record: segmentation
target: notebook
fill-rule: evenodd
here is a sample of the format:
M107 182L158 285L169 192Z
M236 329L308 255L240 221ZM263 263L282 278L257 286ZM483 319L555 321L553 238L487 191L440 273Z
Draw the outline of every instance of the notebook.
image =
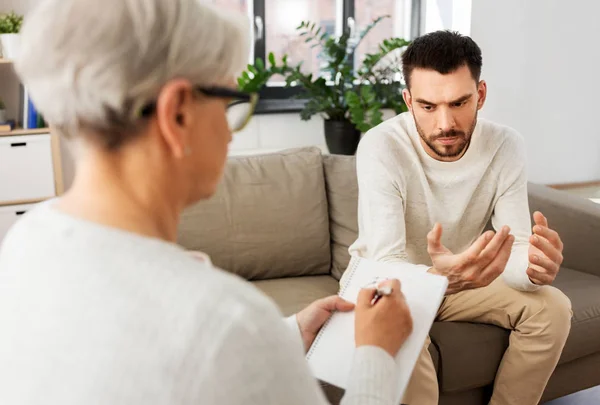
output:
M411 264L388 264L354 257L343 279L344 283L339 293L342 298L355 303L359 292L362 287L382 279L391 278L399 279L413 319L413 331L396 356L398 381L397 386L397 404L401 401L415 365L444 296L448 283L445 277L434 275L417 270ZM354 334L354 312L336 312L324 325L315 339L307 354L307 359L315 378L345 389L347 387L352 365L355 347Z

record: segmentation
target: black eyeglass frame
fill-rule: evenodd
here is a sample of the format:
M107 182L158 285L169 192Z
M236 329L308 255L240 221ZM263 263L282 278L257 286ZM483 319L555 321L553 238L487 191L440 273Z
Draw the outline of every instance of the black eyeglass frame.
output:
M234 100L228 104L227 108L244 103L250 103L251 107L248 115L242 124L239 128L230 128L235 132L242 130L247 125L251 118L258 102L259 95L256 93L251 93L243 92L224 87L217 87L219 86L209 87L198 86L193 89L199 93L209 97L216 97L230 99ZM151 102L143 107L140 112L140 117L146 118L154 114L156 110L156 102Z

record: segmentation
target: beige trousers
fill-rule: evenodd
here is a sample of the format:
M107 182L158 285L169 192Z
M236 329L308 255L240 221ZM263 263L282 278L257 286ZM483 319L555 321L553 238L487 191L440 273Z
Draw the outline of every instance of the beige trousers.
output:
M570 300L556 288L548 286L543 287L535 292L521 292L508 287L500 277L486 288L465 291L446 297L438 313L437 321L463 321L490 324L511 330L509 346L504 355L497 373L490 405L537 405L548 381L556 366L570 330L572 313ZM417 363L402 403L410 405L437 405L439 397L436 373L431 357L427 349L428 341Z

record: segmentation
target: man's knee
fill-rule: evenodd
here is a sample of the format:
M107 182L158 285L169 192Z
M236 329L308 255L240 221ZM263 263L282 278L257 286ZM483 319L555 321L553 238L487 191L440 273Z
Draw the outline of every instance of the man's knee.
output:
M551 286L545 286L533 294L536 298L538 310L533 316L536 320L535 324L538 324L540 329L539 333L546 335L559 344L563 344L566 340L570 331L572 315L571 301L563 292L556 288Z

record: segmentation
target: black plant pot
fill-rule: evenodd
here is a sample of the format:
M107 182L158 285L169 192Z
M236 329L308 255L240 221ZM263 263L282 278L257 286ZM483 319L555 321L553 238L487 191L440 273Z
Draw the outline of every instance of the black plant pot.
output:
M361 132L348 120L325 120L324 123L325 136L328 149L331 154L348 155L355 155L360 139Z

